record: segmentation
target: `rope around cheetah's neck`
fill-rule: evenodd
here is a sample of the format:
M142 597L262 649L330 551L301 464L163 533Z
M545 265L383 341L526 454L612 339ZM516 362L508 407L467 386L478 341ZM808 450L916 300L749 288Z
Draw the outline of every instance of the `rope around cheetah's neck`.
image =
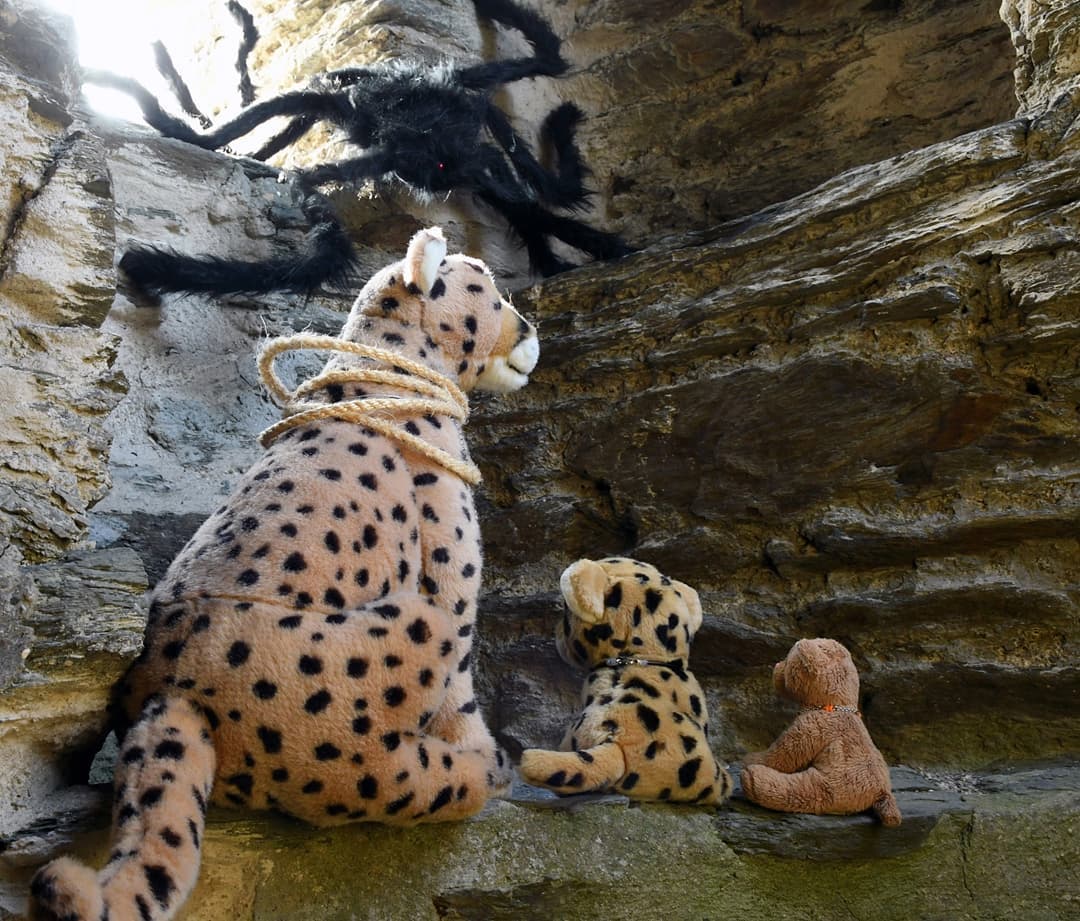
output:
M444 375L397 352L329 336L299 334L270 340L259 353L258 368L261 380L277 404L283 408L284 418L259 434L259 443L266 448L284 432L315 421L330 418L356 423L401 443L474 486L481 481L480 471L474 464L454 457L444 450L402 430L396 417L421 415L445 415L464 423L469 413L468 399L457 384ZM273 369L274 360L285 351L326 350L348 353L389 365L394 369L360 368L325 372L305 382L292 391L288 390ZM389 385L417 393L419 397L364 397L336 403L313 404L305 398L321 388L348 383L372 383Z

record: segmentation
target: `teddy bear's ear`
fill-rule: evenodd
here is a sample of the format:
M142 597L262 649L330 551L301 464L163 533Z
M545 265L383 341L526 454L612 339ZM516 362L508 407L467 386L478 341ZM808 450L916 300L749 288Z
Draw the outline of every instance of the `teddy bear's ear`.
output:
M703 622L703 612L699 596L696 590L684 583L676 581L672 583L686 606L689 619L687 624L691 637L697 632Z
M417 232L410 241L404 263L404 280L407 285L415 285L425 296L429 296L438 278L438 269L446 255L447 245L440 227L432 227Z
M570 565L561 575L560 586L564 597L573 614L587 623L597 623L603 619L605 608L604 598L608 581L606 572L598 563L583 558Z

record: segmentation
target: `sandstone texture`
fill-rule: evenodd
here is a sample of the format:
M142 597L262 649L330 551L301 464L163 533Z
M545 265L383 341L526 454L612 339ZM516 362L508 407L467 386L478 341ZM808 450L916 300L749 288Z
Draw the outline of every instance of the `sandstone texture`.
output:
M365 826L318 832L278 818L219 812L211 816L202 878L185 919L838 918L1060 919L1080 915L1076 880L1080 715L1080 1L828 2L805 0L682 0L672 3L542 0L573 67L564 79L520 83L498 97L527 137L562 98L587 110L580 138L597 193L584 219L624 235L640 252L542 281L533 277L499 219L459 194L424 204L390 184L328 190L359 244L365 271L395 259L416 227L440 221L452 242L490 261L542 334L541 360L529 388L505 398L475 397L469 437L485 479L479 498L487 549L477 674L483 710L508 751L558 743L583 680L555 655L559 572L580 555L635 554L699 589L707 613L689 663L708 693L714 752L737 773L742 754L769 744L793 714L771 691L770 668L798 636L829 635L849 645L861 674L864 719L892 769L905 825L887 833L865 818L776 817L737 798L717 811L632 806L619 796L560 801L523 786L467 824L404 832ZM92 860L104 854L111 757L103 713L109 686L141 646L142 594L259 451L254 438L277 414L258 384L253 355L263 337L298 330L337 332L348 296L144 300L114 268L131 242L254 257L295 247L306 229L298 192L278 168L346 155L340 140L318 132L271 166L182 144L92 112L81 95L70 23L27 0L0 7L0 578L0 919L21 916L26 882L38 864L69 847ZM468 2L296 3L252 2L263 38L251 61L260 95L295 87L320 70L412 55L477 60L524 51L519 37L476 22ZM216 121L235 111L235 25L220 5L162 4L164 34L179 65L189 47L200 62L187 70L197 100Z

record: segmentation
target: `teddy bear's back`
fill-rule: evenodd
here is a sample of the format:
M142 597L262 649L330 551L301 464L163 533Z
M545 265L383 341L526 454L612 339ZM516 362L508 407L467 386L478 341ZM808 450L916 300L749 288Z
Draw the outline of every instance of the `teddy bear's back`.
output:
M844 811L860 811L870 807L890 786L889 770L884 758L873 742L860 714L844 710L808 710L801 713L795 725L801 724L805 731L828 739L812 761L812 765L830 780L830 786L845 798Z

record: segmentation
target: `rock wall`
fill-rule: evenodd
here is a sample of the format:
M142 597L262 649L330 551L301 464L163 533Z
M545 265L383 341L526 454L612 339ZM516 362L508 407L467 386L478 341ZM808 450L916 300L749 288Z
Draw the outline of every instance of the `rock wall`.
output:
M707 690L717 756L736 767L743 752L767 744L791 715L769 689L769 666L799 635L830 634L850 645L863 676L863 713L891 763L908 824L892 839L858 819L775 818L738 800L718 813L630 808L617 797L562 808L524 788L473 823L400 839L383 828L313 834L277 820L216 817L191 918L352 917L624 917L621 893L645 876L687 889L656 850L700 868L698 885L681 900L646 901L671 917L834 916L838 892L854 917L957 916L1067 917L1080 895L1069 881L1080 747L1080 471L1080 2L950 3L685 2L664 4L544 2L574 67L565 79L516 85L499 103L531 129L560 98L573 98L589 112L580 137L598 189L589 221L624 234L642 252L538 283L496 219L460 196L424 205L392 187L333 192L370 269L395 257L416 226L440 220L455 244L489 259L542 330L542 361L529 388L504 400L474 399L471 440L486 479L480 498L487 548L478 677L485 713L509 750L558 741L582 680L554 655L558 572L578 555L634 553L700 588L707 612L690 663ZM0 919L18 910L31 869L71 840L87 856L101 852L102 790L110 756L100 753L106 690L141 643L141 594L257 453L254 437L276 414L257 386L252 353L261 337L297 329L336 332L348 298L176 299L148 307L113 267L131 241L253 256L294 246L305 228L296 188L256 162L201 151L92 114L81 101L68 25L26 0L0 8L0 337L0 867ZM291 86L314 70L410 54L488 57L522 50L518 38L476 23L465 3L282 4L252 4L265 37L252 62L261 93ZM217 120L228 103L235 26L210 4L195 93ZM330 868L328 853L343 854L343 869L389 858L397 901ZM343 154L331 136L316 135L292 154L294 164ZM839 876L789 858L824 856L846 869ZM452 855L436 867L425 851Z

